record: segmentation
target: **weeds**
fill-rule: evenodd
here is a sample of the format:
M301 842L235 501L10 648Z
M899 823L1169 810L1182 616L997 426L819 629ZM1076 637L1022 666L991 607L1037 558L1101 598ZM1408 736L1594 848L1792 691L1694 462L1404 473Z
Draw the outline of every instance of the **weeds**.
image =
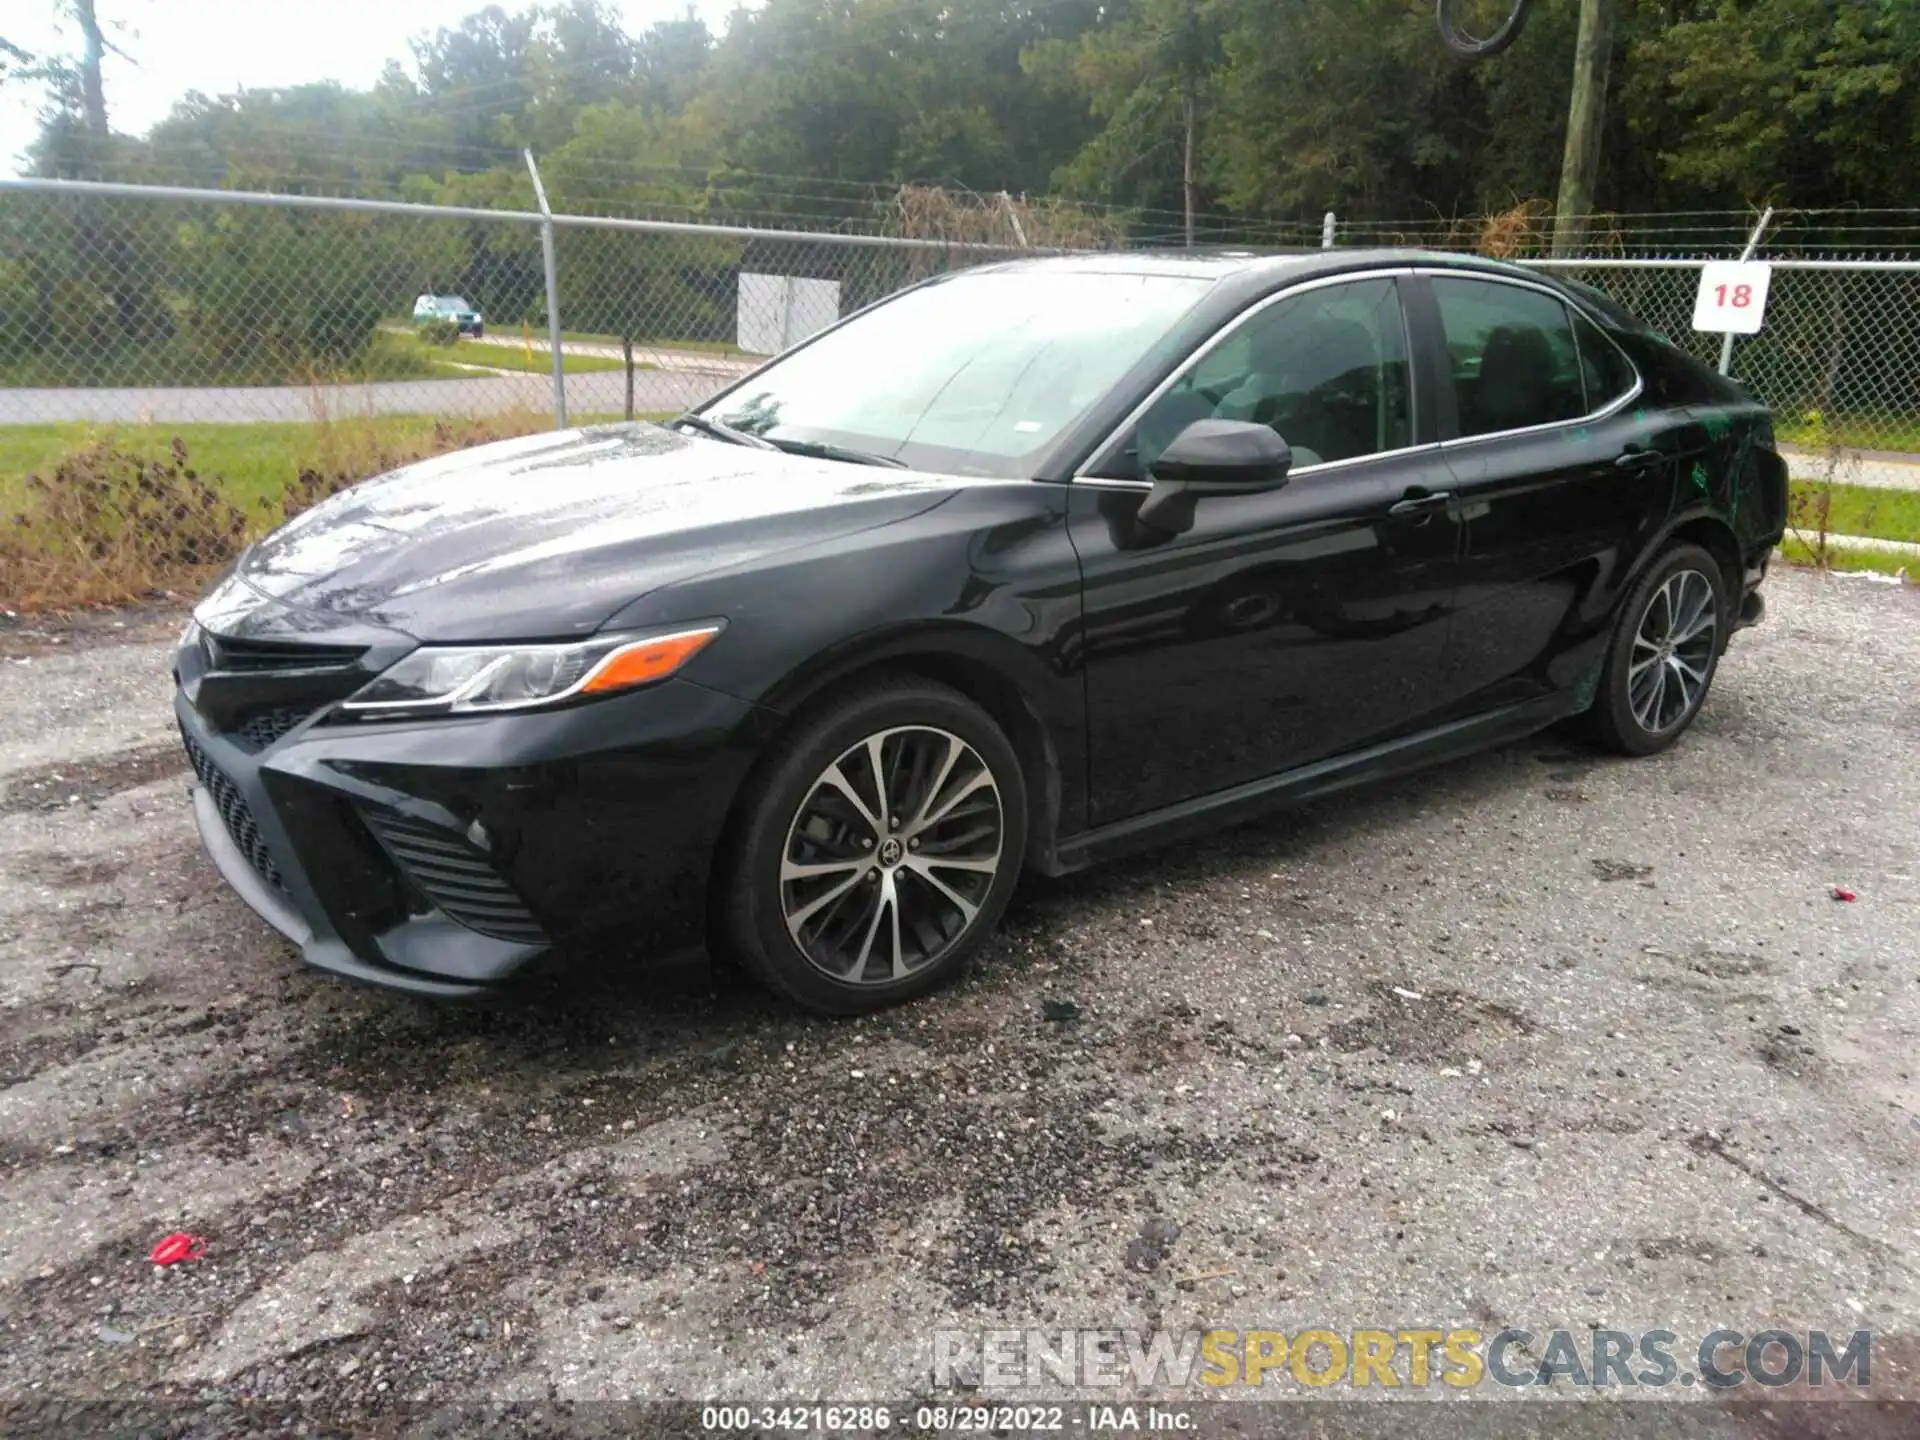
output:
M401 433L380 426L333 420L315 427L304 460L274 487L241 500L219 475L204 475L191 463L187 443L176 434L162 455L137 453L111 436L93 439L60 458L50 469L25 476L16 513L0 522L0 608L33 613L132 602L201 587L253 537L362 480L435 455L545 428L545 417L527 416L489 421L433 422L430 430Z
M1834 552L1831 543L1834 491L1848 462L1847 452L1837 437L1828 432L1823 411L1816 409L1807 412L1802 422L1808 448L1820 450L1821 473L1818 478L1804 485L1790 486L1787 513L1787 531L1814 566L1827 568Z

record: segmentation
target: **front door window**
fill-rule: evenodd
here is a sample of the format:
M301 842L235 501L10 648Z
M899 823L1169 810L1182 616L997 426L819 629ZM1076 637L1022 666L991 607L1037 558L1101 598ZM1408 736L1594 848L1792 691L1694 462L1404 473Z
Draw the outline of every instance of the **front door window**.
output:
M1197 419L1216 418L1256 422L1272 427L1293 448L1293 469L1357 459L1410 446L1413 432L1407 334L1394 280L1383 278L1313 288L1258 309L1197 361L1148 409L1120 466L1125 478L1149 479L1152 463L1181 430Z

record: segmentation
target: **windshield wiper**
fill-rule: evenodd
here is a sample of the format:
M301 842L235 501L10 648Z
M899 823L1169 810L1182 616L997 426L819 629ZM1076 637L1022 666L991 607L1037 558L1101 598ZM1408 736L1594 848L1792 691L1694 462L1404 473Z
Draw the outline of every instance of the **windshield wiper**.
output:
M792 439L773 440L689 411L670 422L671 427L685 426L714 438L749 447L817 458L890 468L908 468L904 462L895 458L823 442Z
M739 445L766 450L777 450L781 447L764 438L697 414L689 412L681 415L670 422L670 428L684 426L716 439Z
M768 441L774 447L786 453L857 464L894 468L908 468L905 462L893 457L823 442L788 439Z

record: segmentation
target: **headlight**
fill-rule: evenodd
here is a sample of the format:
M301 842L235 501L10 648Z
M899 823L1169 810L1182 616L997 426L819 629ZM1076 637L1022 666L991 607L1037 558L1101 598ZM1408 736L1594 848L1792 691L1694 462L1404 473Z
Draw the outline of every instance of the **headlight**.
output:
M679 669L722 630L719 623L655 634L604 636L572 644L469 647L424 646L409 654L342 703L341 710L363 718L476 713L529 708L580 696L613 693L662 680Z

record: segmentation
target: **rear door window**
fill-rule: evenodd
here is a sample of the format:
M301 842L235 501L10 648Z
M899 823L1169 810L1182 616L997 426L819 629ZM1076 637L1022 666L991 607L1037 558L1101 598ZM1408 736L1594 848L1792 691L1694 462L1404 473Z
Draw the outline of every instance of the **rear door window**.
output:
M1563 302L1542 291L1496 281L1436 276L1431 285L1439 308L1462 437L1496 434L1577 419L1600 407L1588 403L1588 380L1571 312ZM1594 377L1603 386L1610 381L1603 370Z
M1588 413L1599 411L1629 393L1638 382L1638 375L1622 350L1585 316L1575 314L1575 327Z

